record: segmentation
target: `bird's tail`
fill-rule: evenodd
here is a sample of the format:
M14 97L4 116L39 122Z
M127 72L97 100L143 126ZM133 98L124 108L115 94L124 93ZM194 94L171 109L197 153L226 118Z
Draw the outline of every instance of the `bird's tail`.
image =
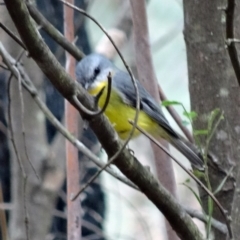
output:
M192 144L184 139L180 138L172 138L171 140L171 144L187 158L194 166L200 170L203 170L204 168L204 162L202 157L200 153L196 147Z

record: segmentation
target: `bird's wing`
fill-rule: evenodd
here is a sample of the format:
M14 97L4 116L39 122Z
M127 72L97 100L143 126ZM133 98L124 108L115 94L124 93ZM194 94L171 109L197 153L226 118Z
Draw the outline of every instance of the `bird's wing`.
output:
M155 101L151 95L147 92L138 80L136 82L138 87L140 100L140 109L150 116L153 119L172 136L178 138L178 136L176 132L171 128L167 120L164 116L162 111L160 107ZM127 104L135 108L136 108L136 96L135 89L132 82L131 78L128 73L127 73L120 70L115 72L115 74L113 78L113 87L117 89L121 96L123 101Z

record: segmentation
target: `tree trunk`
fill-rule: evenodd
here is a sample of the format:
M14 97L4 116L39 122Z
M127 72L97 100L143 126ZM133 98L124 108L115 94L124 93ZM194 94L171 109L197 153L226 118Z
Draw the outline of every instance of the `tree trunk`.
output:
M214 191L226 175L224 174L235 164L233 172L233 176L229 177L222 189L216 196L219 201L230 214L233 206L238 209L239 205L239 201L235 201L236 197L234 197L235 185L239 169L240 143L239 134L240 136L240 127L239 123L240 115L240 97L239 86L226 47L225 41L226 37L225 34L226 30L225 13L222 9L225 5L223 7L223 1L219 0L205 1L184 1L185 32L185 37L187 49L187 53L189 80L189 86L192 110L196 111L199 115L197 120L194 124L194 129L207 129L207 116L213 109L220 108L224 113L224 120L222 120L209 146L210 151L217 160L216 165L217 171L210 170L210 180ZM239 222L235 219L239 218L239 214L235 212L232 224L233 232L239 231ZM215 205L213 216L224 223L224 219ZM206 212L207 210L207 194L200 192ZM215 239L219 240L227 238L220 233L214 230ZM235 240L237 237L240 234L235 234Z

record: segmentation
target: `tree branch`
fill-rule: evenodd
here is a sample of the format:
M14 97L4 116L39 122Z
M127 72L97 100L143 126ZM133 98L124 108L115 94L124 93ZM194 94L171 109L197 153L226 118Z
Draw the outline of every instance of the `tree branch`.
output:
M206 215L201 212L198 211L194 209L192 209L186 206L184 206L184 208L189 215L193 218L195 218L207 224L207 223L209 220L209 216ZM228 230L226 225L215 219L211 217L211 223L212 227L213 227L219 231L225 234L225 235L228 234Z
M79 61L80 60L84 57L84 53L81 52L74 44L70 42L53 26L38 10L33 4L32 2L28 2L27 0L26 4L28 8L29 12L32 17L43 29L46 33L50 36L61 46L73 56L75 57L75 59Z

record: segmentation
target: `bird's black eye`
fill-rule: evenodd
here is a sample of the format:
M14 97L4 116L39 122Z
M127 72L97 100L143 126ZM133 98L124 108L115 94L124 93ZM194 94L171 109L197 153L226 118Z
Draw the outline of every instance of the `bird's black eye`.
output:
M100 68L98 67L97 66L94 70L94 76L96 77L100 72Z

